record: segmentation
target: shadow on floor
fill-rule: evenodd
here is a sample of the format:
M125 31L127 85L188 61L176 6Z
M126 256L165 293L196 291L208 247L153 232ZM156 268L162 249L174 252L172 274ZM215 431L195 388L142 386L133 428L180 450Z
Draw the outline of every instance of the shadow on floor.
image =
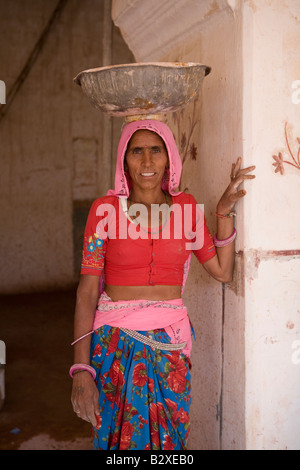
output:
M5 401L0 413L0 450L44 450L53 449L92 450L92 430L90 424L78 419L72 409L70 398L71 390L71 379L67 373L73 360L73 353L71 345L73 334L73 320L75 301L75 290L66 292L42 293L0 297L0 338L6 345L5 388Z

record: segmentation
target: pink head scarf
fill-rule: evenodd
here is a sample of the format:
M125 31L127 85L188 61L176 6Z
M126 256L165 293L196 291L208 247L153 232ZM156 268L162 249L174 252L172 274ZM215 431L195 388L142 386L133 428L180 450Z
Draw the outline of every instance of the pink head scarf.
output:
M169 168L165 173L162 183L162 189L168 191L173 197L181 193L176 191L180 182L182 167L181 159L172 133L169 127L163 122L155 120L141 120L139 121L134 121L125 125L122 132L118 147L117 160L115 178L115 188L108 191L107 195L111 195L128 198L130 190L130 183L127 179L124 170L124 159L128 143L133 134L138 130L148 130L157 133L164 141L167 149L169 161Z

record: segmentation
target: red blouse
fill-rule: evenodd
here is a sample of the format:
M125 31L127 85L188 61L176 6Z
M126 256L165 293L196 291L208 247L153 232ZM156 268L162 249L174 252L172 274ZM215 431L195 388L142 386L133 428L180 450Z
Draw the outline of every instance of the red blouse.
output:
M216 252L212 237L207 227L203 213L199 208L193 196L182 193L173 198L172 211L166 226L147 230L129 220L121 205L118 198L114 196L106 196L98 199L92 204L87 221L85 230L81 274L101 275L104 269L105 281L108 285L128 285L132 286L145 285L182 285L184 265L191 251L195 254L201 264L215 256Z

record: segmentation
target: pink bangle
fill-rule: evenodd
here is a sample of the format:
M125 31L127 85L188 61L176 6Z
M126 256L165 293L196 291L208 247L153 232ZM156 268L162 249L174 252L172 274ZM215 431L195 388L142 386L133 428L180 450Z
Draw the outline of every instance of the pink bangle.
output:
M80 370L87 371L91 374L94 380L95 380L96 376L96 372L95 369L90 366L86 364L75 364L71 366L69 372L70 376L73 378L74 373L76 370Z
M233 242L236 237L237 233L235 227L231 236L225 239L221 240L218 239L216 235L215 234L213 240L216 247L222 247L226 246L231 243Z

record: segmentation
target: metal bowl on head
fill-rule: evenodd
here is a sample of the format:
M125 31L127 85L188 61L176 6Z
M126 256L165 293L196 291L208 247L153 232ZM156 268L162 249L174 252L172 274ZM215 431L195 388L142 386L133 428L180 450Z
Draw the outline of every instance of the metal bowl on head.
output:
M210 67L195 63L160 63L135 63L110 66L85 70L79 73L74 79L75 83L81 86L83 91L94 106L104 112L117 117L128 117L138 115L152 115L176 111L182 108L197 96L205 76L210 73Z

